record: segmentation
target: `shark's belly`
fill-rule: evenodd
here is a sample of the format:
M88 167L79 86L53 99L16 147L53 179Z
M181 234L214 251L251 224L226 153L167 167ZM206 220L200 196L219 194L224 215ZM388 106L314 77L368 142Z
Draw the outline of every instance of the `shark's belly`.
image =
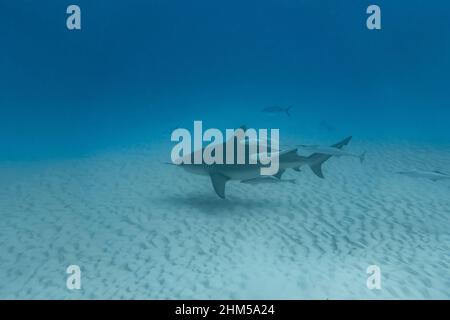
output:
M253 179L261 176L260 166L248 166L244 165L240 166L238 165L236 166L230 166L232 167L224 166L223 168L219 168L218 172L224 175L230 179L233 180L244 180Z

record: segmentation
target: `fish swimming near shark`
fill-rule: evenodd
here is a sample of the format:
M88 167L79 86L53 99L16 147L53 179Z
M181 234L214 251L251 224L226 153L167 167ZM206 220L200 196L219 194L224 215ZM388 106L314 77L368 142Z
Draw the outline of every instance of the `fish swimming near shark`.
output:
M245 164L236 164L237 150L238 140L234 137L235 141L234 146L234 155L235 159L234 164L207 164L203 162L199 164L195 164L193 160L195 157L196 153L203 153L203 148L185 156L191 159L190 163L186 163L176 164L180 167L193 174L210 177L213 188L217 195L221 198L225 198L225 187L227 182L231 180L242 181L265 177L261 175L261 168L265 166L259 162L253 165L250 161L246 161ZM305 165L309 166L313 173L320 178L324 178L322 170L323 163L332 157L332 155L316 153L306 157L297 154L297 148L289 149L283 151L279 151L279 171L273 177L280 179L287 169L292 169L299 171L301 167ZM351 137L348 137L343 140L333 145L333 148L339 149L346 145L350 142ZM245 147L246 160L253 156L250 152L251 148ZM229 142L223 142L224 157L226 157L226 144ZM269 148L268 152L271 152Z
M413 169L415 170L397 172L397 175L398 174L414 178L422 178L431 180L435 182L441 180L450 180L450 175L436 170L437 171L428 171Z
M260 177L252 179L244 180L241 181L241 183L253 185L266 184L279 184L288 183L295 184L297 180L293 179L279 179L273 176L263 176L265 177Z
M355 157L359 159L361 163L363 163L365 159L366 152L363 152L363 153L359 155L351 153L336 147L330 146L307 145L298 145L300 148L314 153L324 154L332 156L339 157L344 156Z
M271 115L285 114L289 116L289 117L291 116L289 112L289 110L293 107L291 106L285 108L278 106L273 106L269 107L266 107L260 111L266 114Z
M326 130L328 132L335 132L337 130L334 126L330 124L325 121L321 121L319 124L319 128Z

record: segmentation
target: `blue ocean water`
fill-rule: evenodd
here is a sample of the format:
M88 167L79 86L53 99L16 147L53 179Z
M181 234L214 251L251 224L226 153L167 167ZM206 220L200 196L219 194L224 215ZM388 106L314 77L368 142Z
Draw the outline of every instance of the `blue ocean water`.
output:
M322 123L338 128L344 133L372 139L397 139L446 144L450 141L448 76L450 72L450 29L446 13L450 6L441 0L428 5L422 1L377 1L382 10L382 29L370 31L366 27L368 1L302 1L292 0L270 1L112 1L76 1L82 11L82 31L68 31L65 24L67 3L58 1L21 1L1 1L0 105L2 114L0 126L0 158L13 160L72 156L120 146L150 142L176 126L192 127L192 120L204 120L211 127L236 127L245 120L255 127L264 123L258 122L261 109L270 105L293 106L293 119L286 126L306 135Z
M415 168L449 173L450 131L450 43L449 2L413 0L375 1L381 9L382 30L368 30L366 25L368 1L320 0L192 0L66 1L0 0L0 298L186 298L254 299L265 298L395 298L449 298L450 247L448 182L397 176L392 173ZM192 129L194 120L202 120L205 128L279 128L281 139L290 143L325 144L354 136L347 150L359 154L367 151L365 163L349 158L332 158L324 167L325 179L320 179L308 169L286 173L287 179L297 179L297 184L254 187L231 182L227 186L228 200L218 199L208 179L194 177L162 163L170 158L170 132L177 127ZM365 270L370 263L382 265L384 290L367 292ZM82 265L84 289L74 293L65 288L67 265ZM81 7L81 30L66 29L66 7L72 3ZM290 114L269 116L260 110L271 106L290 107Z

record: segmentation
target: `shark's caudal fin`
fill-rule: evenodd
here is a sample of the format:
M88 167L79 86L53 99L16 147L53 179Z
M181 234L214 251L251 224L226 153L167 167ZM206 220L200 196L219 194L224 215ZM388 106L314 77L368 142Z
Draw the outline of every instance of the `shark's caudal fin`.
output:
M314 174L321 178L325 178L324 177L322 170L322 164L330 158L332 157L331 155L316 153L315 153L308 157L307 156L307 161L310 167ZM351 136L331 146L332 147L341 149L343 147L349 143L352 138Z
M350 137L347 137L341 141L331 146L332 147L341 149L342 148L349 143L352 138L352 136L348 136Z
M213 173L209 176L211 177L211 181L213 185L213 187L217 195L223 199L225 199L225 185L229 178L219 173Z

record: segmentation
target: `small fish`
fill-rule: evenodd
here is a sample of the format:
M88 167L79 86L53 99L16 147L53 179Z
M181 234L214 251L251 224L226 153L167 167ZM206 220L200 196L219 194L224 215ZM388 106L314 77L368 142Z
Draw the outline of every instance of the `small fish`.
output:
M337 129L332 125L324 121L322 121L319 123L319 127L322 129L324 129L328 132L335 132Z
M289 110L293 107L291 106L285 108L277 106L270 106L272 107L267 107L261 110L261 112L271 115L275 115L284 113L288 115L289 117L291 116L289 112Z
M415 170L397 172L397 174L399 174L407 176L414 178L422 178L429 179L435 182L435 181L444 180L448 180L450 179L450 175L447 174L436 170L434 171L428 171L413 169Z
M342 156L347 156L359 158L362 164L365 159L366 152L363 152L363 153L359 155L348 152L338 148L325 146L311 145L297 145L301 148L310 152L322 154L339 157Z
M273 176L267 176L265 177L260 177L252 179L244 180L241 181L241 183L250 184L250 185L265 184L273 184L286 183L290 183L295 184L297 180L293 179L279 179Z

